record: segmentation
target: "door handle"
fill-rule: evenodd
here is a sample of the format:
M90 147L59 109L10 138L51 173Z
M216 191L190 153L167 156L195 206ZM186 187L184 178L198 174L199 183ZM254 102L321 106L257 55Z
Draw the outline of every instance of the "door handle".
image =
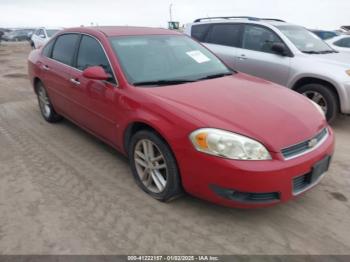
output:
M74 84L75 85L80 85L80 81L79 81L76 79L72 78L71 80L70 78L70 82Z
M43 65L42 69L46 71L49 71L50 70L49 66L45 65Z

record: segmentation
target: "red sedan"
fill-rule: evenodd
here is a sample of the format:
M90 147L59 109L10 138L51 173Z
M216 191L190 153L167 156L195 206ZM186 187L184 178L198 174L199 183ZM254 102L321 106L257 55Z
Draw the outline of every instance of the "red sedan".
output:
M131 27L109 27L87 28L83 27L63 30L42 48L31 52L28 63L29 73L43 117L49 122L56 122L65 117L129 157L133 175L140 188L156 199L166 201L177 197L184 191L196 196L216 203L234 207L256 207L267 206L287 201L316 185L328 170L334 148L334 135L327 123L321 109L306 98L288 89L266 81L233 71L208 50L197 42L179 33L162 29Z

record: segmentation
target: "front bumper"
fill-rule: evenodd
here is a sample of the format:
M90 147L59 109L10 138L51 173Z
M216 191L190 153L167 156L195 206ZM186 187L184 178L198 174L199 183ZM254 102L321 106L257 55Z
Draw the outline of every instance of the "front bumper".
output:
M176 152L182 176L182 182L185 190L189 193L197 197L219 204L232 207L245 208L250 208L268 206L288 201L314 186L320 181L322 177L305 185L302 191L296 193L294 187L295 179L306 176L311 173L315 164L324 159L333 155L334 147L334 132L329 128L329 135L327 139L323 144L313 151L305 155L289 160L284 160L281 153L271 153L273 160L269 161L238 161L225 159L208 155L197 151L193 149L187 149L180 152ZM233 191L238 193L237 198L233 197L226 197L224 193L229 194ZM244 201L248 199L253 201Z

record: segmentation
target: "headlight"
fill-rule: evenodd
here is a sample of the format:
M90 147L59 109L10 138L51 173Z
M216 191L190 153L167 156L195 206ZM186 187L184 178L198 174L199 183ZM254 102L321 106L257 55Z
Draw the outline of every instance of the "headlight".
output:
M321 114L324 118L325 117L325 113L321 107L316 103L314 101L310 100L310 101L316 108Z
M230 132L222 130L210 128L205 128L194 131L190 136L190 139L197 150L208 154L227 158L237 160L271 160L271 156L265 147L260 143L254 140L244 136Z

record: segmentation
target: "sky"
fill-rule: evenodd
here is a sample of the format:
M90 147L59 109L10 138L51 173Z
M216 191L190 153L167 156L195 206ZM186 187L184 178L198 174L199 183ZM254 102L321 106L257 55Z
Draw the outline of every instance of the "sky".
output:
M119 25L142 26L165 27L169 18L169 7L172 3L173 20L178 21L182 24L188 23L199 17L218 16L246 16L278 18L313 29L337 29L342 25L350 25L350 0L143 0L28 0L0 0L0 27L71 27L83 25Z

